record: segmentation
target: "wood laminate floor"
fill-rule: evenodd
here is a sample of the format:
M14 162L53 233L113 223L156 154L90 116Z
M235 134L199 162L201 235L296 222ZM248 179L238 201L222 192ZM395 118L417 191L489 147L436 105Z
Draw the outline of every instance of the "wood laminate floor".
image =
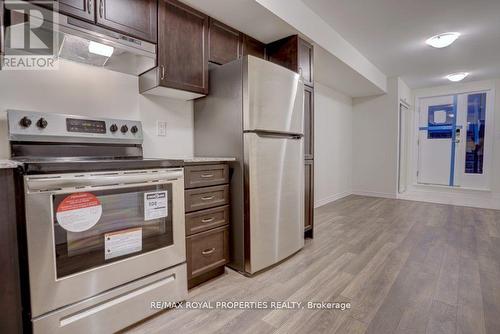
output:
M316 224L315 239L307 241L303 250L282 264L250 279L230 270L222 277L190 291L188 301L270 301L274 300L303 301L337 301L350 302L353 308L344 311L334 310L169 310L129 330L128 333L260 333L373 333L382 334L401 333L414 334L421 333L500 334L500 211L358 196L350 196L315 210Z

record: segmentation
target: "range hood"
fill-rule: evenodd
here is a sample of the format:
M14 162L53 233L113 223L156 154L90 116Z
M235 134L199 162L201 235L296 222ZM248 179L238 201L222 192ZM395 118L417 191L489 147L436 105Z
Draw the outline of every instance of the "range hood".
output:
M62 14L54 14L56 23L42 25L42 18L32 15L23 18L21 23L18 19L10 17L10 24L6 25L6 46L19 44L23 42L14 40L24 38L23 30L26 25L41 26L36 35L41 39L57 39L58 50L57 54L59 58L100 67L111 70L138 76L150 70L156 66L156 45L151 43L105 29L92 24L68 17ZM7 46L4 53L9 56L9 50ZM15 16L16 12L6 13ZM40 12L48 10L40 8ZM20 53L17 48L14 53ZM43 28L47 25L51 28Z

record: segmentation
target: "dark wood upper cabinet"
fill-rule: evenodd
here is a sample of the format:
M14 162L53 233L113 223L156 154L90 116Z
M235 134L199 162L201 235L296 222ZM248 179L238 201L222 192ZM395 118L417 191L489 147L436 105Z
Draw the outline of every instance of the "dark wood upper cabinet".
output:
M95 22L95 2L100 0L59 0L59 12L63 14L81 19L92 22Z
M304 147L305 159L314 159L314 88L307 86L305 86L304 93Z
M242 39L242 52L243 56L250 55L264 59L266 58L266 48L265 44L249 36L243 34Z
M300 38L298 40L298 62L299 66L298 68L298 72L301 76L305 85L313 86L314 81L313 74L313 66L314 58L313 49L313 45Z
M107 28L141 39L156 43L157 39L157 15L158 5L157 0L92 0L96 2L96 12L97 24L103 27Z
M305 206L304 229L307 237L313 237L314 215L314 160L306 160L304 168L305 176Z
M158 14L158 60L160 71L160 82L162 86L176 89L185 90L197 93L204 94L208 94L208 16L191 8L176 0L160 0Z
M313 46L309 43L302 39L297 35L293 35L274 42L267 45L267 57L269 61L280 65L300 74L305 85L313 86Z
M241 39L240 32L214 19L210 18L209 37L209 61L216 64L223 65L239 58L242 52Z
M266 49L267 53L267 59L272 62L282 66L298 73L298 35L292 35L294 36L287 37L274 42L267 45Z

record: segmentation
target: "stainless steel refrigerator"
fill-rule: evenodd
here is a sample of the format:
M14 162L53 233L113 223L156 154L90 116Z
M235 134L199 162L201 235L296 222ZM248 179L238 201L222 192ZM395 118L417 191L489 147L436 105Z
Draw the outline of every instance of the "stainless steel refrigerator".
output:
M194 150L196 156L234 156L238 160L232 164L233 174L231 178L231 258L229 266L243 273L253 274L281 261L299 251L304 245L304 151L303 136L304 90L298 74L275 64L252 56L248 56L221 66L210 67L210 91L208 96L194 101Z

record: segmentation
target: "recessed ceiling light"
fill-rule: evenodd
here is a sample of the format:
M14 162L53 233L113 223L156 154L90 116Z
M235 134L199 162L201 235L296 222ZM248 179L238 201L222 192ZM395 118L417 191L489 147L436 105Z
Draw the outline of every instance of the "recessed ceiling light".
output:
M458 39L460 35L460 33L456 32L448 32L446 33L440 34L432 37L426 40L426 44L436 48L442 48L446 47L450 45Z
M460 72L458 73L454 73L446 76L447 79L453 82L457 82L461 81L469 75L469 73L465 72Z

